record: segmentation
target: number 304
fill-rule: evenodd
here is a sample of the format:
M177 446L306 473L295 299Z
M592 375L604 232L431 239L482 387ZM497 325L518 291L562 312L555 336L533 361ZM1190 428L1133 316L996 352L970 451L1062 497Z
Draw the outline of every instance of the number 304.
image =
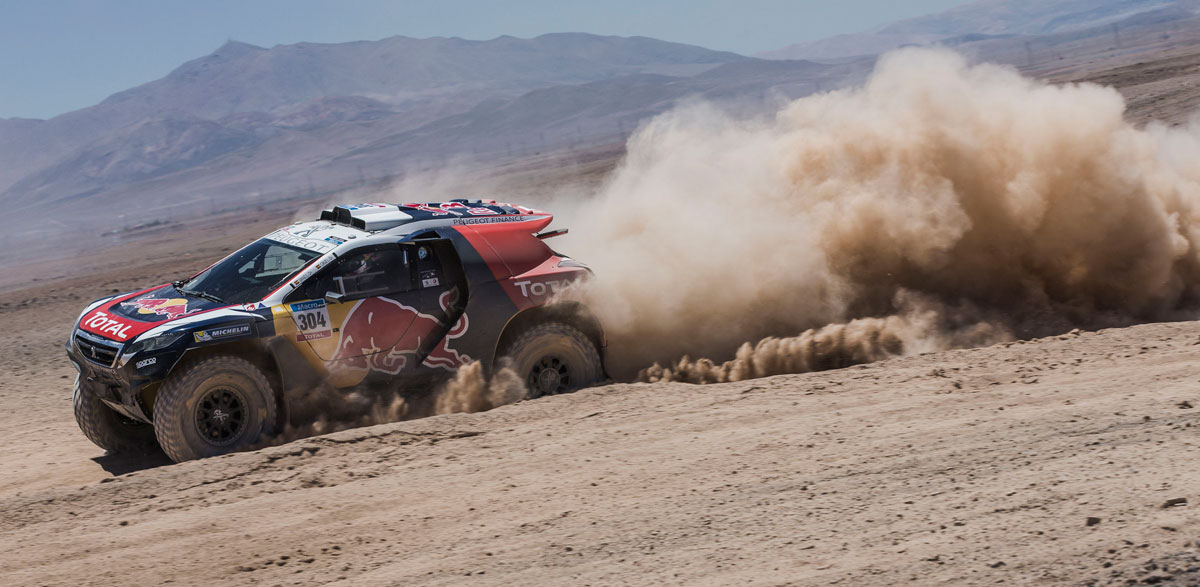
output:
M320 326L322 327L326 325L326 322L323 314L319 313L304 313L297 316L301 329L306 330L314 329Z

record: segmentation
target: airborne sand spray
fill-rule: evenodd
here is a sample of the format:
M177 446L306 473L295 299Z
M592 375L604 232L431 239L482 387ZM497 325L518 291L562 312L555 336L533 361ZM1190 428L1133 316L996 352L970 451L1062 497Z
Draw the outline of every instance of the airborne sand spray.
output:
M451 379L425 393L418 391L406 394L381 391L373 394L364 392L345 393L319 380L308 388L291 390L288 399L290 421L283 430L266 440L263 445L278 445L298 439L355 428L428 417L443 414L485 411L525 399L528 391L521 378L504 362L490 375L484 372L482 363L472 361L459 368Z
M1196 247L1200 225L1200 127L1136 129L1123 119L1124 101L1115 90L1087 84L1056 86L1030 80L1005 67L967 64L961 57L945 51L907 50L884 56L864 87L796 99L769 120L735 119L704 103L683 107L652 120L629 140L627 155L600 194L567 216L579 227L569 248L598 272L584 294L609 330L612 371L625 377L656 360L671 364L643 372L643 378L717 381L836 366L917 351L969 346L1069 330L1193 316L1200 273ZM725 365L677 359L683 355L733 358Z

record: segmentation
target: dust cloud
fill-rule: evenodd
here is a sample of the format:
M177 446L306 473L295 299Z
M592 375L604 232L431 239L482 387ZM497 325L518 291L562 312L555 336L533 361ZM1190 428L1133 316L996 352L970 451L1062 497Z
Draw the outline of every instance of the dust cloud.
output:
M685 105L646 124L629 140L627 156L598 195L561 216L577 229L562 248L590 264L597 274L583 293L608 329L610 373L647 380L723 381L841 366L922 351L972 346L1088 328L1195 317L1200 270L1196 246L1200 236L1200 126L1135 128L1123 119L1124 101L1115 90L1094 85L1053 85L1025 78L1006 66L972 65L951 52L913 49L884 56L865 86L798 99L771 116L746 120L704 103Z
M298 439L356 428L453 413L469 413L489 410L525 399L529 393L522 380L507 364L501 364L490 376L479 362L473 361L457 369L453 378L439 385L430 393L428 389L357 391L348 394L320 380L309 387L291 390L286 400L290 411L285 428L265 442L264 446L280 445Z

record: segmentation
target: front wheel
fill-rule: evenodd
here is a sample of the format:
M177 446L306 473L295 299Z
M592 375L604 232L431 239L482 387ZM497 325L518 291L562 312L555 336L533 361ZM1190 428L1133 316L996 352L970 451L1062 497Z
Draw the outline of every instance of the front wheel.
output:
M261 369L246 360L230 356L214 356L194 362L170 376L160 389L154 405L154 432L164 452L175 462L215 456L248 448L275 429L276 411L273 386Z
M599 353L595 345L578 329L563 323L549 322L530 328L515 339L500 355L512 360L512 367L525 383L529 391L529 398L564 393L594 384L603 378L603 370Z
M134 420L118 413L107 406L88 389L83 386L77 376L74 384L73 397L74 414L79 428L89 440L110 454L148 451L154 446L155 438L154 431L150 424Z

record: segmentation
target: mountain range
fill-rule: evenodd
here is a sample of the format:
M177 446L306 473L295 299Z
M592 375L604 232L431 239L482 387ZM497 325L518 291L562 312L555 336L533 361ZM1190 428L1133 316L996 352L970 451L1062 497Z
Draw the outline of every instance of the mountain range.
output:
M461 156L482 164L599 145L618 145L646 119L684 100L698 98L754 107L845 86L866 79L878 52L903 45L942 43L1011 63L1030 53L1029 38L1062 39L1111 34L1107 28L1130 22L1194 22L1196 0L1055 0L1033 3L1010 0L980 0L942 13L899 22L865 33L831 38L752 57L648 38L562 33L523 39L505 36L490 40L392 37L382 40L332 44L301 43L264 48L232 40L206 56L185 63L164 77L116 94L96 105L45 120L0 118L0 200L11 219L53 217L59 225L97 233L122 225L180 219L199 211L260 205L299 194L326 194L384 181L409 169L434 167Z
M153 210L191 201L229 200L305 190L326 191L394 173L409 162L443 160L463 153L482 158L623 138L647 117L688 96L766 99L775 93L807 94L863 68L789 61L774 62L647 38L565 33L526 39L502 37L488 41L395 37L373 42L283 45L268 49L230 41L209 55L184 64L163 78L116 94L96 105L47 120L0 119L0 199L11 213L55 209L60 220L85 214L91 219L127 217L133 208L142 216L153 215Z

